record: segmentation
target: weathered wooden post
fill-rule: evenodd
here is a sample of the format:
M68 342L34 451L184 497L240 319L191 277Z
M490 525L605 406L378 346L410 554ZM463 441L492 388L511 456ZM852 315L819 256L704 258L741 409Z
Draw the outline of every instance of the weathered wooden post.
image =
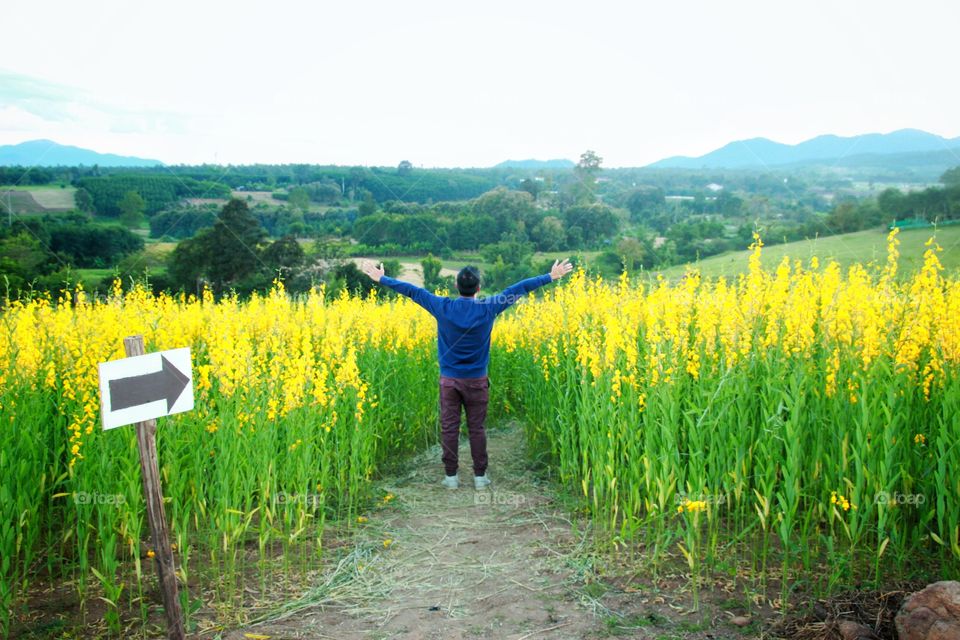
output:
M183 640L185 636L182 608L179 598L173 556L163 502L159 473L155 434L156 434L156 419L152 418L135 424L136 430L144 494L148 519L155 551L155 556L168 628L168 637L172 640ZM128 357L144 355L144 347L142 335L124 338L125 353Z
M192 380L182 370L190 371L189 349L179 349L160 353L144 354L143 336L137 335L123 339L127 359L100 364L101 405L104 430L135 422L143 489L168 630L170 640L183 640L185 636L183 613L179 597L173 556L163 502L156 445L156 417L193 409ZM189 394L182 393L189 386Z

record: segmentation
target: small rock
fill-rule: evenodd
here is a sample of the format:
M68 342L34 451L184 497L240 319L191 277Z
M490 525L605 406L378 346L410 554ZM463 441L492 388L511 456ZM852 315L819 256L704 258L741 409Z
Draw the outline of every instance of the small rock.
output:
M817 620L824 621L830 617L830 613L824 605L820 602L815 602L813 609L813 613Z
M753 620L748 616L734 616L730 621L733 625L740 627L745 627L749 625Z
M957 640L960 636L960 581L942 581L931 584L907 598L897 615L895 621L899 640Z
M838 629L843 640L880 640L871 628L856 622L847 620L843 620L838 623Z

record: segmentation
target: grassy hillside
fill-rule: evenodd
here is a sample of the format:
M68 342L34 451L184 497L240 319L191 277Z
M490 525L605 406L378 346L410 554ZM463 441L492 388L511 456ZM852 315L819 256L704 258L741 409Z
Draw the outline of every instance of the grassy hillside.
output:
M0 190L0 206L5 212L8 202L15 214L37 214L63 212L75 208L75 202L74 198L76 190L74 187L44 186L31 186L29 187L5 187Z
M886 230L875 229L767 247L763 249L763 265L774 266L786 256L808 262L811 257L817 256L822 264L832 258L845 268L853 263L883 262L886 258ZM947 271L960 270L960 226L950 226L939 229L913 229L899 232L900 268L902 272L911 272L922 264L926 241L935 233L937 242L943 249L939 257ZM690 266L696 266L704 277L734 276L747 270L749 251L738 251L715 256L687 265L680 265L660 271L667 278L680 278Z

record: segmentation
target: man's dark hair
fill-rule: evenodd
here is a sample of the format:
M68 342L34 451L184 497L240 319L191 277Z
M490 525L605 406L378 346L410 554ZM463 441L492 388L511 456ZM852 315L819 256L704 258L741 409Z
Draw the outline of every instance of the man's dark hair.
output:
M477 293L480 286L480 274L478 269L473 266L466 266L457 273L456 284L458 291L462 296L471 296Z

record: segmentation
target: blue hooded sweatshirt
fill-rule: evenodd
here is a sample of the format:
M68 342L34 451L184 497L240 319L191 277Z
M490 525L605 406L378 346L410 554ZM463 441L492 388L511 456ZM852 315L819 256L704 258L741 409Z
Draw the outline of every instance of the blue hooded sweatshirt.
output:
M380 283L397 292L410 298L436 318L438 327L438 355L441 375L446 377L463 378L480 378L487 375L491 333L495 317L532 291L553 281L549 273L520 281L496 295L480 299L461 297L454 299L435 295L420 287L386 276L381 276Z

